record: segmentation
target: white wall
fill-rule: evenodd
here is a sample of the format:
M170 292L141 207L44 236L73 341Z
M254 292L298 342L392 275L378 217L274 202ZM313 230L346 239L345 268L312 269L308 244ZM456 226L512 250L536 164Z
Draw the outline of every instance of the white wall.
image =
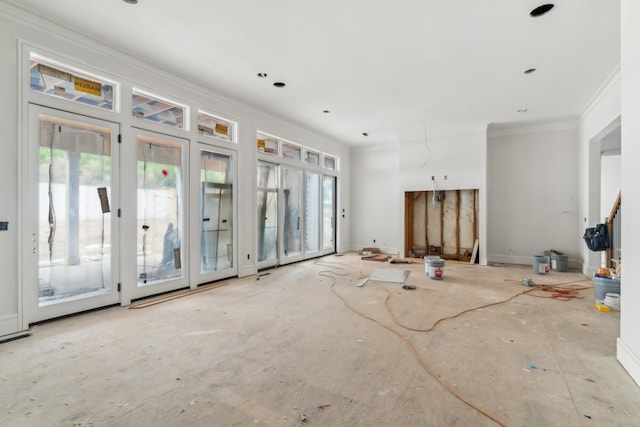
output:
M18 183L17 179L20 147L17 141L17 96L16 73L17 65L16 42L11 31L11 27L0 14L0 94L0 114L2 126L0 126L0 144L3 153L0 157L0 180L3 184L1 191L3 201L0 205L0 221L9 221L8 231L0 231L0 271L2 271L2 280L0 280L0 336L19 331L20 321L18 307L20 303L20 297L18 285L18 221L20 217L17 204L18 196Z
M436 177L436 190L465 189L479 189L479 216L480 262L486 265L486 131L483 129L475 132L443 137L429 138L426 145L424 140L410 140L374 147L353 149L351 156L352 212L357 221L352 222L352 242L354 250L366 246L376 245L389 253L404 255L404 192L409 191L433 190L432 176Z
M239 190L238 211L238 272L240 276L256 273L256 130L262 130L340 158L341 169L338 173L338 210L349 206L350 194L349 170L350 152L345 145L319 134L223 96L205 88L199 87L120 52L4 4L0 13L0 115L2 121L0 136L3 152L0 158L0 175L3 201L0 205L0 221L9 221L9 230L0 234L0 269L4 278L0 281L0 337L23 330L21 291L21 253L30 244L20 231L22 216L19 192L22 146L25 142L22 134L27 118L19 114L22 107L21 90L19 86L18 65L22 58L20 48L23 43L36 47L39 51L76 66L121 82L124 95L133 86L143 88L191 106L193 112L199 108L239 122L238 171L236 184ZM134 121L130 114L105 113L96 110L96 115L109 120L119 122L125 139ZM350 247L349 216L337 223L338 228L337 245L339 250ZM52 106L64 109L67 101L51 98ZM197 129L180 136L193 140L198 139ZM123 200L123 212L127 212L124 204L134 202ZM168 133L177 133L167 128Z
M585 228L601 223L603 219L601 212L602 207L601 188L602 167L601 150L602 140L612 131L620 126L621 97L620 70L616 69L595 95L578 121L579 157L579 186L580 198L577 233L583 233ZM601 254L589 251L583 243L580 247L580 257L582 264L582 272L589 276L595 272L601 264Z
M601 157L601 174L600 197L601 201L600 208L600 218L604 219L608 216L620 190L621 186L621 155L603 155Z
M531 264L533 255L541 255L546 250L554 249L569 256L570 267L576 267L579 252L578 246L581 236L576 233L578 202L578 148L575 122L560 122L542 125L537 127L503 128L493 126L489 128L488 154L489 222L489 261L519 264Z
M351 198L350 209L347 213L351 220L351 234L352 250L373 246L379 247L386 253L397 254L401 252L403 245L403 231L398 225L398 220L403 202L399 195L399 156L397 143L391 143L374 147L354 149L351 153Z
M404 141L400 144L399 174L400 208L398 225L404 237L404 193L408 191L432 191L434 186L431 176L435 179L435 190L478 189L479 207L478 217L479 259L481 264L486 265L487 259L486 251L487 239L487 203L486 176L487 170L486 129L480 129L476 131L447 136L428 138L426 142L422 140Z
M640 193L637 186L640 181L640 169L637 164L640 157L640 84L640 27L637 23L637 18L640 14L640 3L636 0L621 0L621 44L622 96L621 100L622 110L622 144L621 173L623 219L622 233L626 238L622 238L622 249L623 265L621 283L621 321L617 352L618 359L638 384L640 384L640 313L640 264L634 261L640 259L640 245L637 239L640 234Z

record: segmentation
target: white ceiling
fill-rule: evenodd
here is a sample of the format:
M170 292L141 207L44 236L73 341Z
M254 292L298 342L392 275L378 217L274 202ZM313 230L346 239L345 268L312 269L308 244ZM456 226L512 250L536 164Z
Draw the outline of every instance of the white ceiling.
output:
M423 138L426 126L429 137L486 128L486 124L576 118L620 62L620 9L618 0L547 0L556 6L543 17L531 18L528 12L547 1L539 0L141 0L134 6L121 0L6 0L12 4L87 35L194 82L352 145ZM288 84L284 89L271 86L276 80ZM260 71L269 74L264 80L256 76ZM537 68L535 73L524 75L525 69Z

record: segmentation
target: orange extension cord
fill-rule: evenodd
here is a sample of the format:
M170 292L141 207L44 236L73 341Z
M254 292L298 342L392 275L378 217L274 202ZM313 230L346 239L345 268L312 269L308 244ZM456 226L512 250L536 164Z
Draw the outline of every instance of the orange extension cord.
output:
M502 427L507 427L506 424L466 399L457 392L445 381L441 378L428 366L408 339L395 330L381 323L376 319L359 311L349 304L347 300L334 289L337 282L335 276L346 276L350 274L341 266L348 266L347 264L324 261L316 261L315 264L333 269L320 271L319 276L326 277L332 280L330 291L339 298L347 308L359 316L375 323L381 327L399 337L404 343L422 368L426 372L439 383L443 386L445 390L465 404ZM522 295L527 295L540 298L550 298L562 301L567 301L574 298L583 298L578 292L589 288L592 286L580 286L575 283L589 280L584 279L579 281L542 285L535 285L528 289L518 293L507 299L467 309L457 314L439 319L430 328L424 329L415 328L403 324L398 320L389 306L389 301L393 293L387 289L382 287L387 293L385 300L385 306L394 323L404 329L415 332L432 332L440 322L458 317L464 314L477 310L492 306L506 303ZM550 295L538 295L533 292L548 292ZM520 284L520 282L512 280L506 281Z

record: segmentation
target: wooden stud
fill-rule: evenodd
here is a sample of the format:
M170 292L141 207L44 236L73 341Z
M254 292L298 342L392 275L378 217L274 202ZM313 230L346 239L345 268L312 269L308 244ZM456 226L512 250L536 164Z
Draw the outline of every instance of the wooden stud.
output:
M414 198L412 192L406 192L405 195L405 254L409 254L411 252L413 244L413 207Z

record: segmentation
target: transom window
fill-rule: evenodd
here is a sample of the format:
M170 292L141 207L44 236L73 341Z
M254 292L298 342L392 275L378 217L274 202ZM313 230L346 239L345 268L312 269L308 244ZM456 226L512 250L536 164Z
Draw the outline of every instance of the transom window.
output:
M187 114L188 108L176 102L164 99L160 97L135 89L132 94L132 115L139 119L161 124L175 128L188 130L184 119Z
M30 57L30 65L29 74L30 88L34 91L79 103L107 110L114 111L115 93L117 89L117 84L106 79L83 72L32 53Z
M236 123L201 111L199 111L197 117L199 134L212 137L226 141L236 143Z
M314 151L292 142L282 140L262 133L258 133L257 140L257 148L259 153L263 153L297 161L312 166L318 167L329 170L338 170L338 160L336 157Z

